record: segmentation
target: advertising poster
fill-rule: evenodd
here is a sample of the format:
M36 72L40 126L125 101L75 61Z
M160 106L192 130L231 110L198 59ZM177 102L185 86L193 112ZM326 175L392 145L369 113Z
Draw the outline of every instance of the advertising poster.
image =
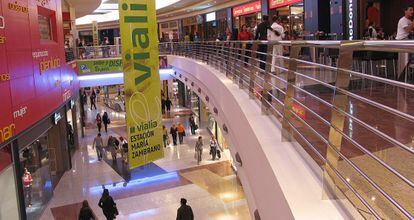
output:
M119 0L120 27L122 44L122 50L126 107L126 119L128 138L128 155L131 170L159 159L163 158L164 154L162 144L162 129L160 97L161 93L160 82L158 71L159 66L158 61L157 29L155 1L151 0Z
M77 60L77 66L79 75L88 74L101 73L105 73L122 72L123 70L122 63L122 59L121 58L118 58L114 59L105 59L85 60Z

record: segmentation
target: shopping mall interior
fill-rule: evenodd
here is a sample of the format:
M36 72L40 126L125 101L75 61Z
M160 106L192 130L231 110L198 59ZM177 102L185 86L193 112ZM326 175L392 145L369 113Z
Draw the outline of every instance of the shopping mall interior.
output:
M71 220L102 219L253 220L414 219L414 0L133 0L0 0L0 183L2 194L0 202L0 220Z

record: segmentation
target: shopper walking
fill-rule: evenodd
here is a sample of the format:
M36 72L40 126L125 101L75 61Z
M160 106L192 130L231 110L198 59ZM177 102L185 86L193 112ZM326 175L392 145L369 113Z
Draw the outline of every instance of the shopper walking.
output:
M97 109L96 104L96 94L94 90L92 90L92 92L90 96L91 108L92 111L94 106L95 110Z
M102 156L103 142L102 138L100 133L98 133L96 137L95 137L93 142L92 149L95 149L96 146L97 158L98 156L98 161L101 161L102 160Z
M113 162L116 161L118 145L119 145L119 141L114 137L113 136L109 136L107 144L108 149L111 153L112 158Z
M268 30L268 40L271 41L282 41L285 36L284 35L284 29L282 25L280 24L280 20L277 16L273 16L272 20L273 22L271 26L271 30ZM274 45L273 48L272 64L271 69L271 73L275 73L277 69L277 73L279 73L280 68L276 68L276 66L281 67L283 67L283 59L279 57L283 55L283 46L281 45Z
M103 124L104 124L105 131L107 134L107 130L108 126L111 122L111 121L107 113L108 112L104 112L102 119Z
M176 126L174 125L176 124L172 124L172 127L170 129L170 133L172 137L173 141L173 145L176 146L177 144L177 136L178 130Z
M165 113L166 103L166 100L164 96L163 95L161 101L162 115L166 114Z
M102 118L100 114L101 113L97 113L96 117L96 121L95 119L97 126L99 134L101 132L102 122Z
M91 208L90 208L89 204L87 200L84 200L82 203L82 208L81 208L78 216L78 220L91 220L91 219L95 220L96 218L93 213Z
M187 200L185 198L181 198L180 202L181 204L180 208L177 211L177 215L176 220L194 220L194 217L193 212L191 207L187 205Z
M199 136L195 146L195 157L197 161L198 166L199 165L202 159L203 144L202 137L203 136Z
M194 135L195 135L195 132L198 128L195 122L195 120L192 114L189 119L189 123L191 131L191 134Z
M212 160L215 160L216 158L218 148L217 141L214 135L211 136L210 145L210 155L212 156Z
M268 15L263 15L262 17L262 21L257 27L255 38L255 40L267 40L268 32L268 31L270 28L269 18ZM267 55L266 57L267 49L267 45L265 44L260 44L258 47L258 52L259 52L257 56L260 60L260 67L264 72L266 65L266 61Z
M24 168L22 179L23 186L24 190L25 198L25 203L29 208L32 207L32 187L33 179L31 174L28 170L27 168Z
M118 210L116 204L113 199L109 194L109 193L108 189L104 189L101 199L99 201L98 206L103 210L103 214L104 214L107 220L111 220L115 219L116 215L118 215Z
M399 20L397 30L396 40L408 40L413 33L414 29L414 22L412 21L414 12L413 6L409 6L404 9L404 16ZM403 81L405 77L405 70L409 61L409 54L407 53L399 53L399 62L398 66L399 80Z
M169 146L169 143L168 132L165 126L163 125L162 129L163 137L163 141L164 147L165 149L168 144Z
M171 100L167 97L165 104L166 106L167 114L169 114L171 110L172 104Z
M185 133L185 129L183 125L180 123L179 123L177 128L179 139L179 143L182 144L183 144L183 140L185 135L186 135Z
M119 137L120 143L121 149L120 147L121 155L122 159L124 163L127 163L128 159L128 143L126 139L125 139L121 136Z

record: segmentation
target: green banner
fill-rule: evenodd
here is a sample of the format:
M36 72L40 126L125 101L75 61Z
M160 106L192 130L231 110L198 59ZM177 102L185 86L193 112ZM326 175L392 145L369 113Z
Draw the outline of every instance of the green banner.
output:
M128 137L128 153L130 170L164 157L164 151L162 141L162 134L161 95L160 80L158 72L159 65L158 54L157 24L155 4L155 0L119 0L120 28L121 33L123 65L126 106L126 121Z
M78 74L80 75L85 74L106 73L117 72L121 72L123 71L122 60L121 58L116 58L114 59L104 59L84 60L77 60Z

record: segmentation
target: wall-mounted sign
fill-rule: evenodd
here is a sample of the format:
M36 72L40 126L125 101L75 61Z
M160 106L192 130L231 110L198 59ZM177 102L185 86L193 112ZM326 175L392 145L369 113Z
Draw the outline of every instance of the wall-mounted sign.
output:
M20 5L19 4L16 0L15 2L8 3L8 9L18 12L24 13L28 13L28 7Z
M304 1L302 0L269 0L269 7L270 9L277 8L289 5L298 3Z
M61 112L56 112L58 113L54 113L53 116L53 123L56 125L62 118L61 114L59 113Z
M346 26L347 30L346 35L347 33L348 40L354 40L356 36L357 32L357 2L354 0L347 0L346 2L347 6L346 15L346 22L347 20Z
M48 51L34 51L36 52L32 52L32 54L33 58L38 59L36 58L47 57L48 55Z
M61 66L61 62L59 58L50 58L52 59L45 60L40 62L39 66L40 72L40 74L51 69L55 69L60 67Z
M236 17L243 15L252 14L252 13L261 12L261 2L259 1L255 1L257 2L254 2L246 4L239 6L233 8L233 16Z
M10 79L10 75L7 73L0 73L0 82L5 81L9 81Z
M27 106L23 106L25 107L22 107L19 109L13 112L13 118L15 119L19 117L23 117L27 112L28 107Z

